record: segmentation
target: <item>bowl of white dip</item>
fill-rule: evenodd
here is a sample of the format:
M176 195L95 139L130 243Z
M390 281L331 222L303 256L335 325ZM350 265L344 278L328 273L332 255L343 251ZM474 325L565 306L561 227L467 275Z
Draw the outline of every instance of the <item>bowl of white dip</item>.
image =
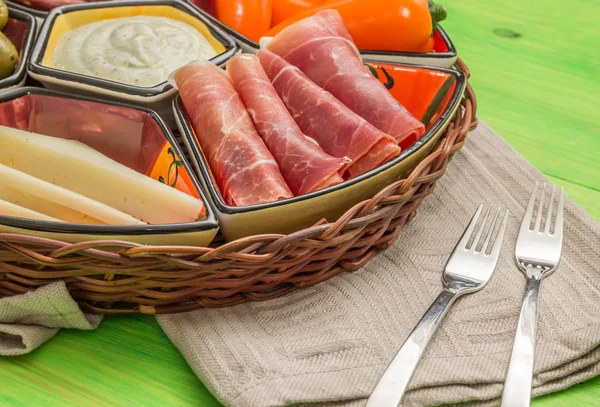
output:
M203 12L185 3L174 0L157 1L149 0L101 2L64 6L52 9L42 27L32 53L28 68L30 75L48 88L84 95L90 95L134 104L155 110L169 122L173 123L170 105L176 91L167 81L168 74L181 66L198 59L209 60L219 66L239 51L238 46L227 34L209 20Z

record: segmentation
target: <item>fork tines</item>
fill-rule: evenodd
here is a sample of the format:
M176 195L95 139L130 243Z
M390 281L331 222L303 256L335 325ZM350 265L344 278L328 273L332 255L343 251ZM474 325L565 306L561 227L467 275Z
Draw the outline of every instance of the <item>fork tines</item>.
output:
M545 200L547 196L546 192L547 184L542 184L540 193L539 183L536 183L532 193L525 213L523 218L522 227L528 227L528 230L553 235L558 233L562 234L562 230L564 206L564 189L560 188L560 194L558 200L558 208L554 212L554 204L555 188L553 185L550 192L550 197L547 204ZM545 211L546 217L542 230L542 218ZM536 212L535 223L533 223L533 216ZM554 225L552 225L552 218L555 217ZM551 225L553 227L551 232Z
M488 208L480 225L473 239L473 233L478 223L479 218L484 205L480 205L475 213L457 246L476 253L482 253L485 255L491 255L498 256L502 241L498 236L502 236L506 227L509 211L504 209L504 216L500 217L501 213L501 208L497 209L491 222L488 221L492 208ZM481 238L485 230L488 230L482 243Z

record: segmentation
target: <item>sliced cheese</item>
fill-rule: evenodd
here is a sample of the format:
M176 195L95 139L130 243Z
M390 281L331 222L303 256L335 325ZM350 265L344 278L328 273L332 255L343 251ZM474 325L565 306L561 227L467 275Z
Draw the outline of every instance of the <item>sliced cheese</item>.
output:
M204 206L202 201L135 171L109 158L80 142L51 137L0 126L0 163L7 165L38 178L98 201L152 224L179 223L193 221L204 215Z
M16 217L29 219L46 221L61 222L60 220L43 214L23 207L0 199L0 215Z
M27 208L28 209L66 222L82 224L100 224L105 225L106 223L63 205L52 201L46 198L28 192L22 188L15 188L14 186L0 185L0 198L12 204Z
M48 214L45 209L45 203L53 203L80 213L80 220L83 221L87 219L85 215L94 219L91 223L101 222L113 225L133 225L145 223L129 215L111 207L61 187L39 179L10 167L0 164L0 199L7 200L12 199L16 196L24 199L11 202L32 210L36 207L38 212L64 220L73 216L72 211L64 211L68 216L62 216L60 210L56 210L56 205L48 204L48 210L52 215Z

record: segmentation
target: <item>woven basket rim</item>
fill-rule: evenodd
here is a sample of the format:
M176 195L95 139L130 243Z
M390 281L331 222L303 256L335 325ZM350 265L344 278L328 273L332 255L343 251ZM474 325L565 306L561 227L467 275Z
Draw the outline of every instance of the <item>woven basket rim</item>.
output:
M185 246L145 246L137 243L113 240L72 243L22 234L0 233L0 297L23 293L55 281L64 281L72 295L85 310L100 313L168 313L188 311L202 307L218 307L234 305L242 302L267 300L284 294L295 288L311 286L334 276L345 270L355 270L361 267L379 251L393 244L405 223L413 217L423 198L432 193L437 180L441 177L452 154L462 147L467 133L477 125L475 94L468 83L461 104L444 133L430 152L406 178L398 180L382 189L371 198L353 206L334 223L323 222L287 235L272 234L256 235L209 247ZM455 66L469 78L468 67L459 59Z

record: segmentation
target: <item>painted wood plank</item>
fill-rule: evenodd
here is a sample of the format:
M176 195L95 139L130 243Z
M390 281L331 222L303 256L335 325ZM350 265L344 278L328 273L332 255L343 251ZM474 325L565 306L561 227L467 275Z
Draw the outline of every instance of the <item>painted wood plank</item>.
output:
M547 176L555 185L564 187L570 198L572 199L585 209L595 219L600 221L600 192L566 180L547 175Z
M600 17L600 3L594 0L579 0L567 2L552 0L485 2L474 0L445 0L444 4L448 10L449 19L443 25L472 71L472 83L478 95L480 116L546 175L566 181L566 191L572 195L583 197L577 185L589 188L593 192L580 203L591 212L595 212L592 196L597 197L600 190L600 127L597 105L600 88L600 32L597 28L597 22Z
M168 340L152 316L113 316L105 318L98 331L88 331L63 330L52 340L30 355L8 358L0 358L0 377L4 384L0 393L0 405L4 407L29 407L33 406L56 407L136 407L168 406L179 407L206 406L220 406L193 373L177 350Z

